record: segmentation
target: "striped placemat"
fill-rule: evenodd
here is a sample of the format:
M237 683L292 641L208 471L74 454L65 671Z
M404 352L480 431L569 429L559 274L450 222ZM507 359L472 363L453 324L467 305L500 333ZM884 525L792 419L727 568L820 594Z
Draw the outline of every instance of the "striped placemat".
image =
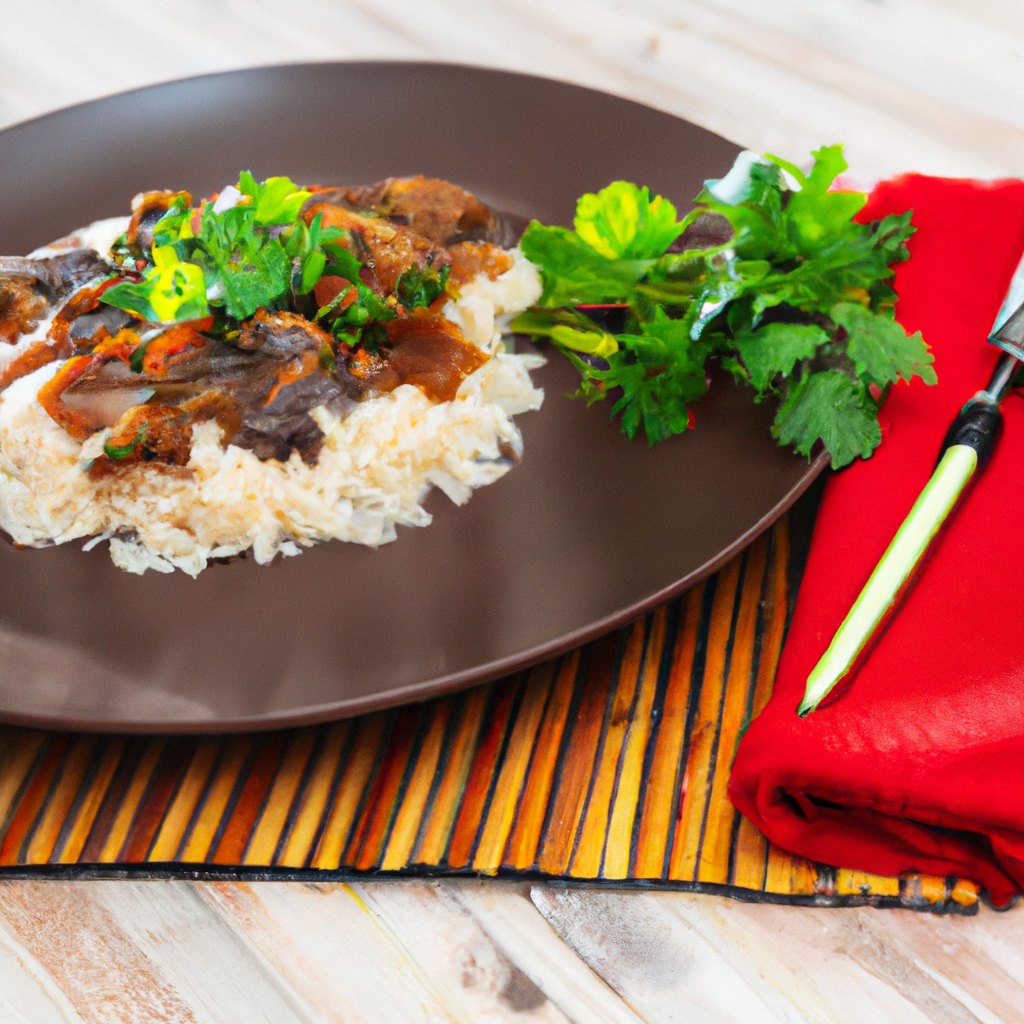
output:
M884 878L810 862L776 849L733 809L726 796L729 769L740 735L768 698L789 615L790 529L785 518L715 576L624 629L522 674L442 699L318 727L219 737L109 737L0 727L0 874L264 877L332 877L364 873L516 875L618 885L659 885L763 900L820 905L865 902L967 912L977 909L978 888L969 882L920 876Z

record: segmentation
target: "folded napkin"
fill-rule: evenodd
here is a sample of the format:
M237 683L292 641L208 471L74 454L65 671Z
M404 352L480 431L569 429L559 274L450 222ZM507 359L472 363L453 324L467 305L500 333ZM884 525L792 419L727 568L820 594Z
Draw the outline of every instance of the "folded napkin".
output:
M739 745L728 792L735 806L778 846L818 861L890 876L912 870L974 879L987 888L994 904L1003 905L1024 887L1024 398L1012 393L1002 404L1006 428L992 461L953 519L922 575L848 690L832 704L801 720L795 712L807 679L933 469L946 428L964 402L985 385L999 355L985 340L1024 247L1024 181L982 183L911 175L877 186L860 220L913 209L912 259L897 268L897 317L909 332L920 329L934 353L939 384L929 388L919 381L894 388L880 416L884 441L873 456L836 474L828 481L772 698Z

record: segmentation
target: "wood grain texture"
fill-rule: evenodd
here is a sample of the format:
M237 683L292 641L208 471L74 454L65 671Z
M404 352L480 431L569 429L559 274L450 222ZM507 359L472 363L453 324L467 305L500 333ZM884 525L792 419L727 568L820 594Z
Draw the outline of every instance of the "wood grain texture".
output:
M639 893L467 880L393 883L209 883L153 881L0 882L0 1020L16 1022L292 1021L373 1024L440 1022L535 1024L614 1022L741 1024L784 1022L900 1024L1020 1024L1024 1019L1024 914L937 917L859 908L835 910L750 904L691 894Z
M1024 79L1021 73L1024 19L1016 0L827 0L628 0L565 0L557 5L538 0L406 0L339 2L328 0L177 0L125 6L113 0L91 0L70 17L64 0L8 5L0 48L0 123L9 123L82 100L173 78L266 63L344 59L428 59L482 64L570 80L636 99L691 119L755 150L769 150L801 163L823 142L846 141L853 180L865 184L908 169L946 175L994 177L1024 173ZM124 55L145 50L146 61L125 60ZM181 34L182 25L202 25L202 32Z
M0 882L0 1022L170 1021L596 1021L1018 1022L1024 1020L1024 911L968 917L752 905L692 894L607 892L502 883L219 884L161 881ZM0 125L136 85L261 63L353 58L455 60L554 76L611 91L685 116L751 148L804 162L811 147L846 140L851 183L864 185L904 170L991 177L1024 173L1024 11L1016 0L565 0L557 5L535 0L357 0L158 0L129 6L110 0L6 4L0 44ZM42 735L0 738L0 856L93 861L117 855L105 842L123 825L154 861L173 860L228 838L195 831L197 809L215 798L256 819L243 859L250 863L338 866L362 809L350 794L362 790L389 722L384 715L357 737L346 724L297 735L282 755L261 810L256 789L213 793L210 777L233 763L221 740L195 746L171 789L146 789L144 749L129 742L100 751ZM706 596L699 588L666 617L651 765L635 801L633 873L657 879L668 873L679 811L678 769L690 761L686 740L697 626ZM578 709L552 698L572 691L578 667L563 664L552 687L520 794L532 812L517 811L503 855L512 867L568 866L585 805L560 789L559 749ZM425 800L410 860L427 864L474 857L485 801L461 817L460 807L493 707L483 689L451 720L444 741L449 756ZM822 880L812 865L783 856L740 822L730 883L784 893L830 886L854 894L866 883L891 893L895 883L841 871ZM574 839L539 847L546 818L535 811L553 796ZM615 832L626 831L635 780L622 774L609 804ZM776 590L765 593L763 643L781 642L785 608ZM436 734L427 733L407 783L418 802ZM958 898L941 880L907 880L907 898ZM405 850L414 823L402 818L384 852ZM751 713L763 704L771 678L763 669L754 680ZM52 780L67 775L61 805L45 801ZM586 780L597 748L569 767ZM647 726L636 723L622 739L626 750ZM604 854L605 871L618 876L622 864ZM640 708L649 693L641 684L633 697ZM506 826L492 825L495 850ZM309 775L314 759L329 769Z

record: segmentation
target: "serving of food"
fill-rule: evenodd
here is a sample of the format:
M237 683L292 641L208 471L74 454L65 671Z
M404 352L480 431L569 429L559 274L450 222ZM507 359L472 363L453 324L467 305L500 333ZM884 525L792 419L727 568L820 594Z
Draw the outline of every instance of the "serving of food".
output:
M131 217L99 221L25 257L0 260L0 467L0 526L21 546L108 541L113 562L131 572L183 570L195 576L214 560L250 552L259 564L329 538L376 545L395 539L395 526L430 523L421 500L436 485L458 504L508 471L523 453L514 415L539 408L544 394L528 378L539 357L508 352L501 333L510 326L554 342L583 374L580 394L593 403L615 389L627 436L642 426L652 444L692 425L691 406L708 388L707 361L716 356L739 379L782 399L772 432L806 456L821 441L838 468L880 443L875 402L896 379L935 378L921 336L908 337L892 316L891 263L905 257L909 215L866 226L851 222L864 196L828 190L844 164L839 146L820 150L809 176L784 161L743 154L727 177L710 183L685 219L663 197L621 180L578 200L575 232L532 222L518 244L523 226L448 182L418 176L356 188L300 188L284 176L258 183L251 174L196 204L187 192L158 191L135 196ZM617 335L588 315L594 305L622 316Z
M520 227L450 183L416 176L356 189L301 189L283 176L258 183L245 172L237 184L195 204L187 192L150 192L134 198L131 217L100 221L24 258L0 259L0 526L21 546L108 539L113 562L131 572L183 570L195 577L212 560L250 552L259 564L329 538L375 545L394 539L396 524L429 524L421 502L432 486L460 504L519 460L523 446L512 416L540 407L544 392L532 386L528 371L539 359L505 351L500 328L540 297L538 270L514 247Z

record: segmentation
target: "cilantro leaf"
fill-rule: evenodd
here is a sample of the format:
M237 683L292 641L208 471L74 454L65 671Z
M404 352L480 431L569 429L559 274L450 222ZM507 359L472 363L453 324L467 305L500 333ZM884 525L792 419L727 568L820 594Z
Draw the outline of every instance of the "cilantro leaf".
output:
M348 335L350 331L359 331L371 322L384 323L396 319L396 314L361 279L362 264L350 251L334 243L324 246L331 260L325 271L326 274L343 278L356 289L357 299L342 312L336 315L331 326L336 336ZM339 293L335 300L317 311L315 319L327 316L336 309L344 293Z
M838 466L869 453L880 440L870 386L884 387L898 379L935 382L931 356L919 333L908 336L894 318L893 264L909 257L906 241L913 232L909 211L868 224L854 221L867 196L834 187L847 166L839 145L818 148L809 172L775 156L743 152L725 177L707 183L695 200L696 208L679 222L671 203L625 181L579 199L574 232L533 222L521 242L524 254L542 269L544 308L518 316L512 327L550 338L571 358L583 377L580 393L591 402L616 394L614 412L622 412L624 432L632 436L641 424L651 440L686 428L682 411L703 387L704 363L712 354L758 394L777 394L781 401L775 427L776 437L805 455L821 440ZM666 255L666 247L689 225L708 215L726 219L732 235L716 231L714 247ZM627 334L607 335L592 321L576 322L564 306L604 303L628 304ZM592 365L598 353L608 368ZM670 344L664 324L672 323Z
M641 260L659 258L686 226L677 222L676 208L661 196L651 197L649 188L617 180L597 193L585 193L578 201L574 224L577 236L607 259Z
M902 325L886 316L872 312L859 303L838 303L831 312L833 322L845 329L848 335L847 348L859 376L881 387L901 379L909 382L915 375L931 385L937 380L933 365L934 359L924 343L920 331L908 336Z
M806 375L791 390L788 398L779 409L772 428L773 433L783 445L793 444L797 453L810 457L814 446L820 439L831 456L833 469L838 469L850 463L857 456L867 459L882 440L877 417L877 408L863 384L854 381L842 371L831 369Z

